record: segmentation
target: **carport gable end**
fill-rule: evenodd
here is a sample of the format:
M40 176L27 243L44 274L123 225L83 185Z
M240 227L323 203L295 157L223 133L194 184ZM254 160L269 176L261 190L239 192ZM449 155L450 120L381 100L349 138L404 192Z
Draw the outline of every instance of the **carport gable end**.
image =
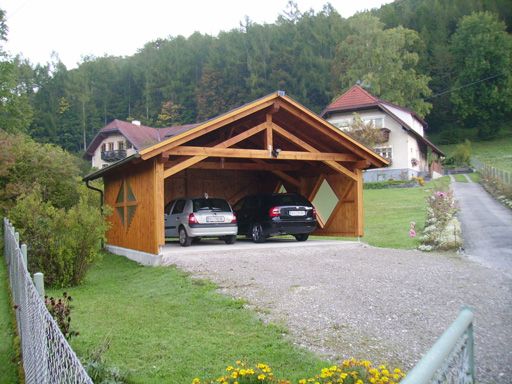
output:
M120 215L122 210L115 210L109 218L111 226L107 234L107 243L117 249L125 248L147 254L159 255L164 244L164 205L177 197L210 195L225 198L232 204L247 194L259 192L273 192L282 186L288 191L302 194L315 204L319 204L320 191L331 190L330 196L338 201L328 211L319 214L319 227L315 235L363 236L362 169L387 166L387 161L289 97L274 93L235 109L143 150L133 156L85 177L85 181L103 177L105 187L104 202L113 208L123 203L116 200L123 185L129 185L134 196L133 211L129 221Z

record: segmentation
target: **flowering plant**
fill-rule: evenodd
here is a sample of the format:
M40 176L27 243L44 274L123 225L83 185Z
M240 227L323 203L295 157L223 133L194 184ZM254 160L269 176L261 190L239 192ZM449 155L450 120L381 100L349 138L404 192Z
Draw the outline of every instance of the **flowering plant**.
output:
M461 245L460 226L455 216L458 209L451 190L447 192L441 191L434 191L427 199L428 206L426 224L421 239L422 243L419 247L420 250L429 251L440 248L446 249L457 248Z
M322 369L320 373L310 378L306 378L298 380L297 384L374 384L395 384L400 382L406 376L401 370L397 368L393 370L388 369L383 364L377 367L373 367L371 362L364 360L349 359L344 361L339 365L335 365L328 367ZM249 367L243 362L237 361L235 366L228 366L226 369L226 374L214 380L206 381L202 381L198 378L193 379L192 384L212 384L216 383L233 384L273 383L276 384L291 384L291 381L275 378L270 367L268 365L260 363L253 367Z

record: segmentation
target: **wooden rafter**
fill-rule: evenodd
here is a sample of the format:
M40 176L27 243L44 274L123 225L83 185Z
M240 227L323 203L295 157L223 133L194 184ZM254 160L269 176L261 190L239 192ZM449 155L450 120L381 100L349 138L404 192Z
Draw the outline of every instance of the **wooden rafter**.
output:
M231 146L252 136L260 132L266 128L266 123L262 123L231 138L219 144L214 147L201 147L203 148L207 148L211 151L217 149L224 149ZM207 158L210 154L205 154L205 151L198 153L192 153L193 157L186 160L164 171L164 178L167 178ZM165 152L171 154L175 154L176 148ZM189 147L192 148L201 148L199 147ZM226 156L219 156L222 157L228 157ZM182 146L177 148L183 148Z
M271 172L283 180L297 187L300 187L300 181L292 177L284 172L280 170L276 170L275 167ZM261 165L266 164L263 160L256 159L252 160L257 164Z
M203 161L198 163L191 166L190 168L197 169L213 169L217 170L221 169L228 170L240 170L263 171L272 171L274 170L286 172L289 171L298 171L302 169L301 165L275 163L271 164L263 162L259 163L237 162L224 162L224 164L217 162L211 162ZM165 164L168 168L170 168L181 163L182 162L169 162Z
M183 135L179 135L154 145L139 152L142 159L145 160L161 152L164 152L181 145L205 134L214 131L235 121L239 120L256 112L266 108L274 104L274 97L269 96L257 103L252 103L215 118L190 130Z
M273 123L272 127L274 131L297 145L302 148L314 154L320 154L322 153L312 146L296 136ZM331 168L349 177L354 180L358 177L351 171L338 163L332 159L324 159L323 162Z

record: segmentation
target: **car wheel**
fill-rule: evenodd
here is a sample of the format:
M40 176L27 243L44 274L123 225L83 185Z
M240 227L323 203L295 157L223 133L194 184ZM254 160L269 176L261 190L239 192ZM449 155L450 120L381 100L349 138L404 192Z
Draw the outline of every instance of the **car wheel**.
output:
M201 241L201 237L193 237L192 240L192 244L197 244Z
M309 234L298 234L293 236L295 237L297 241L305 241L309 238Z
M261 225L259 224L253 224L251 231L251 239L256 243L261 243L265 242L265 238L263 233L263 229Z
M181 246L186 247L190 246L192 241L192 238L188 236L188 235L184 227L180 227L179 232L179 242Z
M235 235L228 235L230 236L225 236L223 240L224 240L226 244L234 244L236 242L237 236Z

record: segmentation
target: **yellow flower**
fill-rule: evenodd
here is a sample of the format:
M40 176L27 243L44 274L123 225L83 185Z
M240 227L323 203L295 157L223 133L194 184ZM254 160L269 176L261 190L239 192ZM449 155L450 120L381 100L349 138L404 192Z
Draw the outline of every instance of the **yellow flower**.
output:
M264 381L263 380L267 377L263 374L259 374L261 375L258 375L257 379L258 377L258 380Z
M192 382L192 384L200 384L200 379L198 378L194 378Z
M358 379L355 384L364 384L362 380L360 379Z
M300 381L299 379L299 384L306 384L307 383L306 379L301 379Z
M226 371L230 372L231 371L235 368L232 366L228 366L226 369Z

